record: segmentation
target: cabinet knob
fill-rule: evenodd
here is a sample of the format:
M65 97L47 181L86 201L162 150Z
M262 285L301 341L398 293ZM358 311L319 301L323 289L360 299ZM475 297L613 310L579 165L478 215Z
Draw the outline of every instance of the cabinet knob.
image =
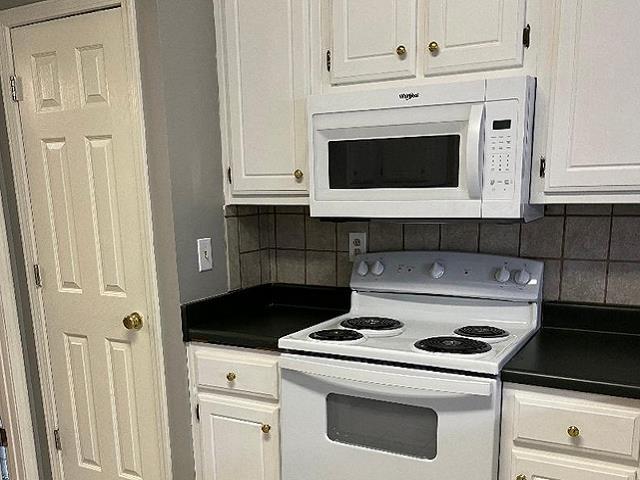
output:
M229 381L227 382L232 382L236 380L237 376L234 372L229 372L228 374L227 372L226 379Z
M296 180L300 180L302 179L304 175L302 171L303 170L297 169L293 173Z
M520 475L517 475L516 480L527 480L527 479L526 475L522 474L518 474Z
M406 55L407 51L406 47L403 45L398 45L396 49L396 52L398 56L402 56Z
M137 312L134 312L129 315L125 316L123 320L123 324L127 330L140 330L143 326L143 320L142 315Z
M569 426L567 430L567 433L570 437L575 438L579 436L580 435L580 431L578 427L574 426Z
M271 426L267 424L262 424L261 429L261 431L265 434L269 434L271 429Z
M439 46L437 42L435 41L431 41L428 45L428 49L430 53L434 55L438 53L439 49Z

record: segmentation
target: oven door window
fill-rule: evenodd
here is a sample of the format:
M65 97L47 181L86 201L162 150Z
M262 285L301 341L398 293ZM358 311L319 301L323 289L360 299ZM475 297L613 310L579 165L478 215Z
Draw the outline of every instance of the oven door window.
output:
M332 393L327 396L327 434L330 440L341 443L369 448L407 456L430 460L435 458L437 453L437 437L438 417L435 411L429 408Z
M457 188L459 181L460 155L460 136L452 134L395 138L384 138L330 141L328 147L329 187L333 189L413 188Z

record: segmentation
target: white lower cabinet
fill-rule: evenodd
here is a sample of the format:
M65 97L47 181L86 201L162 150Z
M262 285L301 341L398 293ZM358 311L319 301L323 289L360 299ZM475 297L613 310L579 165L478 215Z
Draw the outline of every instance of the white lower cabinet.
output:
M191 398L193 409L193 437L197 480L280 480L280 446L278 353L258 352L248 349L196 344L188 344Z
M640 400L628 399L552 389L511 384L504 384L503 396L500 465L500 480L637 480L640 454Z
M202 469L199 478L203 480L278 480L280 471L279 462L279 430L278 407L274 405L241 400L237 398L206 394L199 394L198 399L200 422L199 421L202 461Z

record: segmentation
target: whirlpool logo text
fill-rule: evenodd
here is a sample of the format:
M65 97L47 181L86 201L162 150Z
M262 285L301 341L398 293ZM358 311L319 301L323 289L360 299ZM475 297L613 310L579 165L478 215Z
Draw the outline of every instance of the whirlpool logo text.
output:
M407 93L401 93L398 95L400 99L409 100L414 99L412 98L417 98L421 95L419 93L411 92Z

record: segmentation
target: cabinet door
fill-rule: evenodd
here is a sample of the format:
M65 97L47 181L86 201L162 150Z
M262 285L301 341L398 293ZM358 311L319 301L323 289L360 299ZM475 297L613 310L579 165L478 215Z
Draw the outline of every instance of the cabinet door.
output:
M231 193L243 193L272 191L306 191L306 175L298 179L293 173L298 169L306 174L306 159L305 98L309 92L308 44L309 8L307 0L216 0L216 22L218 46L218 61L221 101L225 102L221 109L224 155L232 169Z
M278 406L249 401L232 397L204 394L198 394L200 418L201 471L198 480L280 480L279 430Z
M558 8L557 57L552 87L553 97L550 107L549 143L547 153L546 191L595 191L640 190L640 82L640 56L637 51L640 40L640 4L637 0L599 1L562 0Z
M416 9L416 0L332 0L332 23L333 45L331 59L331 78L333 84L339 84L412 77L415 76L417 20Z
M574 458L558 457L541 453L532 454L527 452L513 452L511 466L511 474L502 480L512 480L521 475L528 480L637 480L636 470L605 464L591 462L587 460L583 461Z
M525 0L429 0L428 4L426 34L424 50L425 60L425 75L434 75L522 66L523 57L523 47L522 37L525 20ZM437 48L428 48L435 42Z

